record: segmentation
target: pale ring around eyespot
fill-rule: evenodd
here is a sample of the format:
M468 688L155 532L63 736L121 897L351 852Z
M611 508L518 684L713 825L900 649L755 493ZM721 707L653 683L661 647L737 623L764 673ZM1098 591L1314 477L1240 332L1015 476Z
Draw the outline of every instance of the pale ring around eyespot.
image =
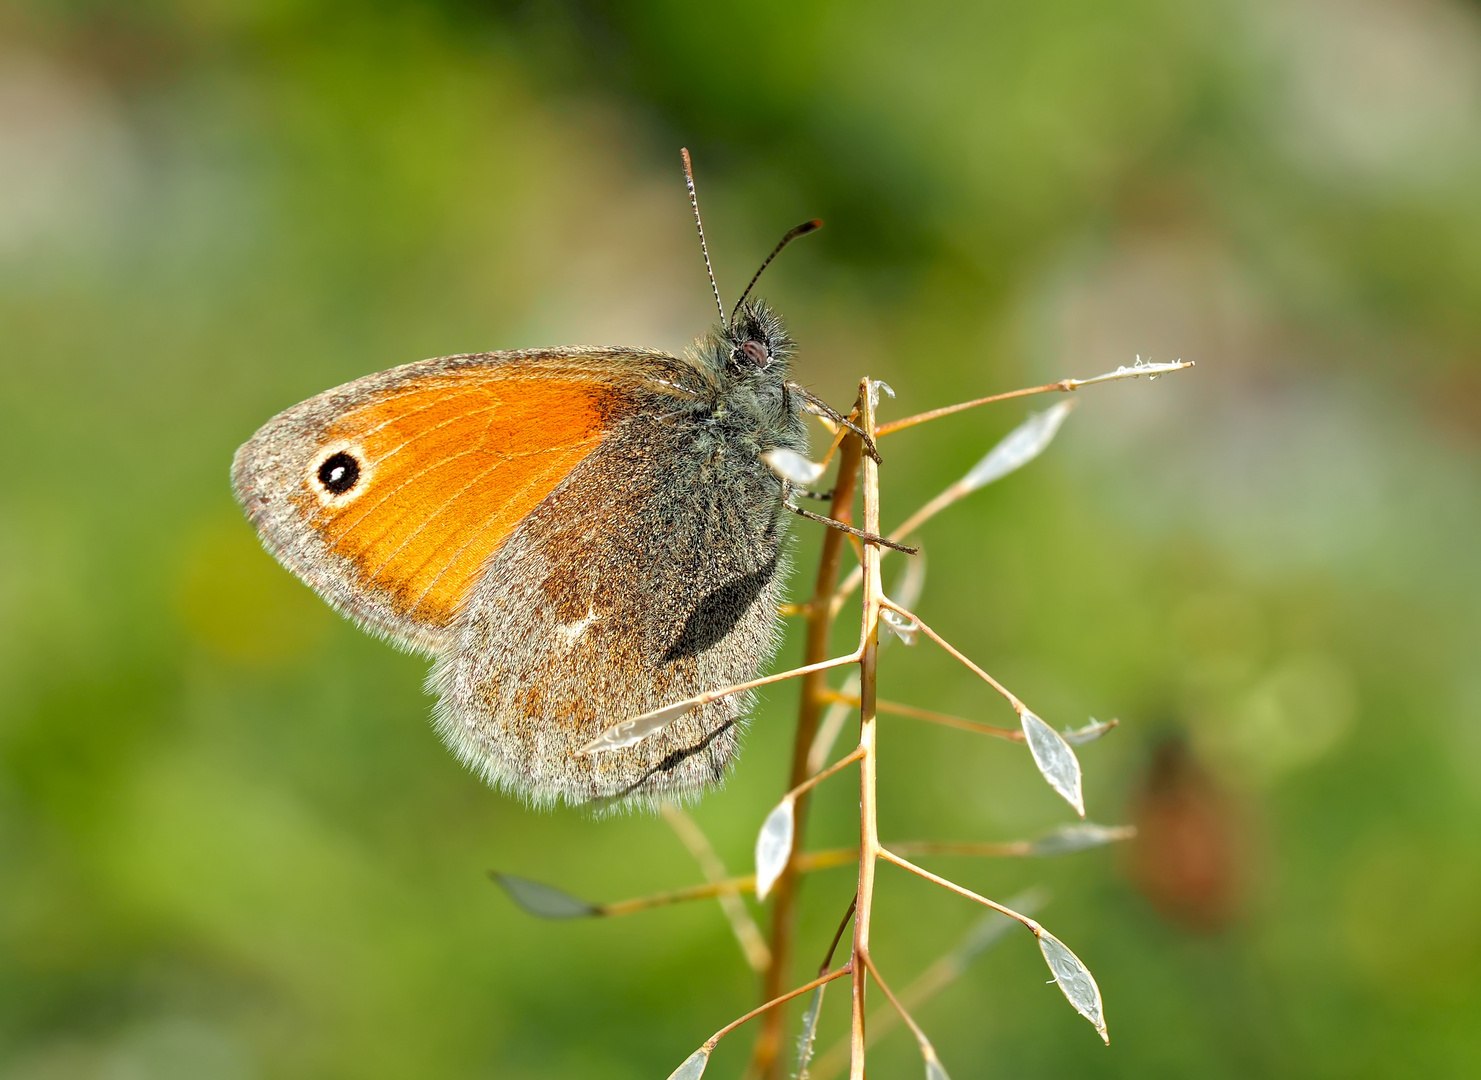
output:
M353 501L367 488L374 471L373 464L360 445L346 442L337 442L322 448L309 464L305 477L305 483L323 506L337 508L342 507Z

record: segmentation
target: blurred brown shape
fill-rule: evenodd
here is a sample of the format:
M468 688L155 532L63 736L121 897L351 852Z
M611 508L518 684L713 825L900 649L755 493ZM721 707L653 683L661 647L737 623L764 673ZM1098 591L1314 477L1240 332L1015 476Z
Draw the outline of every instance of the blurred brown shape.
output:
M1132 820L1138 831L1137 839L1124 848L1125 869L1138 889L1164 918L1192 931L1210 933L1226 927L1236 915L1243 877L1239 824L1232 800L1196 759L1184 740L1175 736L1157 746L1147 774L1132 801Z

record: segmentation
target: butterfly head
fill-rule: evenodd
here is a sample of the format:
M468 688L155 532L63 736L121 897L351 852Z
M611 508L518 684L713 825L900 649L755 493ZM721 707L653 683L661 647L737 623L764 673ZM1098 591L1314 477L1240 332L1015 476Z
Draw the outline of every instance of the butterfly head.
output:
M761 300L749 300L739 307L729 325L721 329L720 340L726 354L726 367L729 372L743 380L749 380L752 376L763 373L773 379L784 379L794 342L788 336L780 318Z

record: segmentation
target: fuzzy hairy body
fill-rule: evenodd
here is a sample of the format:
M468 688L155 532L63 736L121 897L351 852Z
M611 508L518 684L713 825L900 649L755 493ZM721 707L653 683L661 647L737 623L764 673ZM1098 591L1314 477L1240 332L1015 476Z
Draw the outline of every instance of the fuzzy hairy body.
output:
M572 753L613 723L705 691L750 678L774 653L785 563L781 482L759 461L757 440L742 427L701 418L661 419L646 408L628 420L521 524L494 559L457 625L458 642L436 662L430 681L440 695L439 729L463 759L503 786L557 794L568 801L686 793L719 781L735 746L746 701L733 696L695 710L649 740L619 751L582 758Z
M236 454L233 486L269 551L340 610L399 644L436 657L428 682L437 697L436 726L452 750L490 782L537 802L647 801L690 794L723 779L749 701L744 694L703 706L634 747L587 757L574 752L611 724L713 688L750 679L773 654L780 634L776 612L787 575L785 485L759 458L775 446L807 450L800 403L785 387L787 340L773 317L757 305L740 327L705 338L684 357L626 349L560 349L441 358L367 377L313 398L271 420ZM441 455L495 463L482 472L437 460L408 474L402 458L436 442L415 433L386 452L356 437L357 416L396 417L398 395L420 402L471 381L495 403L479 409L493 417ZM487 484L517 468L533 469L508 498L539 497L480 559L465 591L441 604L428 579L447 592L447 568L432 577L418 567L449 562L490 528L488 521L467 525L468 541L445 523L460 499L475 504ZM581 406L578 430L551 435L555 451L538 446L543 417L521 422L514 433L544 454L537 470L487 434L497 417L550 386ZM409 538L375 560L335 540L333 517L350 497L358 520L373 512L387 519L380 532ZM368 491L340 495L314 489L329 453L354 454ZM440 468L436 511L397 505L399 487L380 492L396 468L416 479ZM420 524L401 521L417 514L434 517L447 536L414 563L405 553L427 541ZM767 342L767 364L736 363L736 334Z

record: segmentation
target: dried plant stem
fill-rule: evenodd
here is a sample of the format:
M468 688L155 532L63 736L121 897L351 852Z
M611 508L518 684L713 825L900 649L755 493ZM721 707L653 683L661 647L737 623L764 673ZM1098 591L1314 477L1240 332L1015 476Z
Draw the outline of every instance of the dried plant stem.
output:
M984 670L954 647L911 612L890 602L886 599L882 599L882 605L915 622L921 632L925 634L961 663L976 674L1006 699L1020 716L1027 708L1015 695Z
M977 902L1017 921L1033 932L1036 937L1042 934L1042 927L1034 920L1009 908L976 893L947 879L931 873L887 849L881 848L878 852L879 857L959 895Z
M887 535L889 540L897 542L909 536L928 520L943 510L971 494L971 489L958 482L950 486L915 512L900 526ZM828 601L835 616L847 598L860 585L863 575L862 566L852 571Z
M592 905L592 917L612 917L695 900L713 899L755 892L755 874L748 874L604 904ZM1036 855L1033 841L922 841L893 842L887 848L895 853L919 856L1028 857ZM858 856L857 847L842 847L796 853L790 866L797 876L839 867L855 862Z
M808 992L819 986L850 973L851 966L847 964L832 972L823 975L805 984L766 1002L723 1027L708 1039L702 1047L706 1050L713 1050L720 1040L734 1030L757 1016L772 1010L777 1006Z
M595 915L605 917L619 916L659 907L696 900L713 899L727 894L732 895L754 891L754 875L748 875L643 896L596 906Z
M849 654L813 663L809 663L777 674L757 678L698 695L686 701L696 707L742 692L778 682L819 673L858 662L861 654L857 650Z
M1027 741L1021 729L1008 729L985 724L950 715L883 700L876 700L876 709L880 714L900 716L987 735L1009 741L1022 743ZM859 696L840 692L829 692L827 701L857 706L859 702Z
M1050 392L1071 392L1083 386L1127 378L1135 378L1145 374L1152 378L1168 373L1193 367L1194 362L1179 362L1171 364L1158 364L1128 368L1123 367L1114 372L1086 379L1067 378L1039 386L1021 389L955 404L907 417L879 426L875 434L880 437L926 422L983 405L1010 399Z
M881 437L926 422L984 405L1017 398L1051 392L1071 392L1084 383L1068 378L1033 387L1020 389L958 403L899 419L879 426L876 433Z
M832 962L832 958L845 931L856 910L857 904L857 895L850 902L831 941L826 954L819 966L819 974L824 973Z
M736 895L755 892L755 874L750 874L614 902L593 906L592 915L596 917L618 916L694 900L714 899L727 895ZM796 874L801 875L834 868L854 862L857 857L857 849L850 847L795 854L791 865Z
M695 900L715 899L755 892L755 874L722 879L634 898L592 906L591 915L595 917L612 917ZM922 840L890 843L887 849L900 855L931 856L999 857L1011 858L1030 857L1037 855L1033 841L942 841ZM857 860L858 847L841 847L796 853L792 859L791 868L797 876L844 866Z
M929 1060L934 1060L936 1055L929 1039L901 1001L892 991L874 963L871 957L866 954L862 959L870 974L895 1010L915 1036L924 1056Z
M965 972L975 954L995 942L998 935L984 935L981 922L968 933L965 940L938 958L908 986L899 993L899 1000L908 1009L919 1008L952 983ZM843 1038L817 1057L809 1073L813 1080L826 1080L842 1071L847 1066L848 1040ZM876 1010L871 1014L866 1042L871 1047L891 1031L899 1021L899 1014L890 1009ZM1036 891L1015 897L1015 903L1024 908L1035 908L1043 903L1043 894ZM998 917L990 914L989 919Z
M951 841L911 841L888 844L886 849L901 855L929 856L944 855L983 857L1027 857L1034 854L1033 842L1024 840L999 842Z
M703 831L687 813L671 802L660 805L661 814L698 863L710 885L726 881L731 877ZM758 926L736 890L717 893L717 899L748 962L754 971L763 972L771 965L771 952Z
M736 694L768 685L858 662L862 654L862 646L850 654L811 664L710 691L679 701L642 715L617 722L604 729L597 737L574 752L578 757L606 753L633 745L650 737L693 709Z
M852 955L853 987L850 1038L851 1055L850 1080L864 1080L865 1070L866 973L865 966L869 948L875 874L880 847L877 830L877 729L876 684L878 648L878 615L884 595L880 575L880 548L870 545L863 549L864 601L862 607L863 654L860 661L860 749L864 752L860 764L860 833L859 872ZM866 457L861 463L863 506L866 531L879 531L878 462ZM865 431L873 435L875 389L866 378L861 387L862 420Z
M856 761L860 760L864 755L862 748L857 748L827 768L813 775L793 789L785 797L795 800L823 781L829 778Z
M854 861L857 857L857 849L850 848L835 848L797 854L793 856L792 865L798 874L805 874L837 867Z
M1139 358L1137 367L1122 367L1113 372L1086 379L1064 379L1051 383L990 396L948 406L881 425L876 432L880 436L982 405L1046 392L1073 391L1080 387L1128 378L1137 378L1144 374L1154 379L1161 375L1194 367L1192 362L1180 362L1169 364L1142 365ZM964 478L946 489L919 509L887 536L893 543L903 542L924 523L941 511L959 501L977 489ZM856 569L845 580L829 602L835 617L845 599L859 586L862 579L862 571Z
M828 602L836 587L845 535L830 528L824 532L812 599L807 607L807 630L803 661L806 667L827 658L835 613ZM794 856L773 887L770 938L772 961L762 979L762 1000L770 1000L779 994L791 963L800 869L798 856ZM787 789L795 789L809 778L808 756L825 706L826 676L821 670L809 673L803 680ZM857 477L863 455L862 439L850 433L835 443L839 448L839 460L829 515L839 520L851 520ZM754 1048L750 1068L751 1076L780 1076L784 1065L780 1053L783 1042L785 1012L775 1011L767 1015ZM805 836L810 798L805 792L795 802L795 845L800 848Z
M797 675L805 676L788 790L796 792L794 853L803 836L809 774L822 768L822 755L810 766L809 757L824 705L845 699L827 688L825 670L858 662L860 733L858 748L843 761L860 761L860 836L852 954L852 1004L849 1042L851 1080L864 1079L867 969L876 863L882 857L1019 921L1039 936L1042 929L1032 920L924 870L880 846L877 829L877 722L881 708L876 692L879 617L886 609L915 622L919 629L999 692L1022 717L1027 707L1003 686L911 613L885 596L880 570L884 548L849 537L861 566L835 588L844 535L832 530L826 536L812 600L791 610L808 618L808 636L803 666L793 671L753 682L758 685ZM1086 384L1147 374L1153 376L1190 366L1181 363L1143 368L1139 366L1084 380L1069 379L950 406L877 427L875 421L876 388L869 379L863 380L854 414L865 435L850 433L838 442L840 460L832 507L833 518L849 522L855 472L861 479L864 533L880 536L878 458L862 451L877 436L985 404L1038 393L1071 391ZM763 997L773 1001L790 964L800 857L794 854L776 885L771 940L773 959L763 981ZM825 660L831 626L847 596L862 584L861 643L851 656ZM779 1055L783 1017L777 1010L770 1014L756 1045L748 1074L776 1079L783 1070ZM895 543L941 511L976 489L965 477L918 510L887 538ZM890 712L1023 742L1024 734L888 702ZM910 846L921 853L1031 854L1026 845L921 845ZM929 1067L935 1054L916 1028ZM710 700L739 687L704 696Z

